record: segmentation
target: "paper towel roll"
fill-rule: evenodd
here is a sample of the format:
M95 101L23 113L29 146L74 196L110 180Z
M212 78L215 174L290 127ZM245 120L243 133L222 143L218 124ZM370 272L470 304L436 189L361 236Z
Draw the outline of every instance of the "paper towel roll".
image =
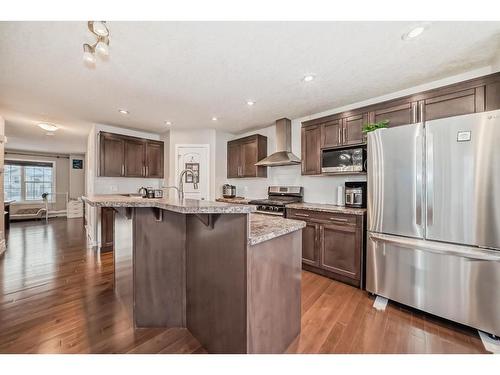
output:
M338 186L337 191L337 205L342 206L346 205L345 204L345 190L344 186Z

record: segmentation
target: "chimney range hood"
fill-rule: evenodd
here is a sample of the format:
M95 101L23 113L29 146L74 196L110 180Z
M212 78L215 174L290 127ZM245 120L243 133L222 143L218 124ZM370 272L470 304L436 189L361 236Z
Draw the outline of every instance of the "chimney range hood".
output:
M265 158L255 164L257 166L267 166L271 167L293 165L301 164L301 160L291 152L291 120L286 118L276 120L276 145L277 151Z

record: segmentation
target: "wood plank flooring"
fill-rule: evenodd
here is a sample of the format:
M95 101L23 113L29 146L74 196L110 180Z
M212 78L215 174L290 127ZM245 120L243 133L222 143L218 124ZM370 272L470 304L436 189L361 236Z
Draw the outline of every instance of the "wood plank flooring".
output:
M13 223L7 237L7 251L0 259L0 353L207 353L187 329L175 328L134 329L129 312L113 291L113 258L111 253L99 254L87 247L82 219L51 219L48 225L41 222L27 222ZM485 353L482 343L474 330L391 303L384 312L372 309L373 298L365 292L335 281L304 271L302 277L302 332L288 349L289 353Z

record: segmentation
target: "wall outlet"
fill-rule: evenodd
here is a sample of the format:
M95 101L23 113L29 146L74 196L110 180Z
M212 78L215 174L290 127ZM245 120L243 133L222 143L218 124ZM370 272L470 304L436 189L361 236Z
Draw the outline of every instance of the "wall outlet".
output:
M110 185L110 191L113 192L117 192L118 190L118 186L116 185Z

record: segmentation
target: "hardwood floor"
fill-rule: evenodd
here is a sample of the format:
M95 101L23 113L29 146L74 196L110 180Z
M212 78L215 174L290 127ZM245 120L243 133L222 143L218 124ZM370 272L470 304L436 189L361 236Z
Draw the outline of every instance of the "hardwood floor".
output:
M96 254L94 250L87 248L82 219L51 219L48 225L41 222L29 222L13 223L7 237L7 251L0 259L0 353L206 353L199 343L186 329L176 328L133 329L130 314L113 291L113 253ZM302 276L302 333L289 347L288 353L483 353L484 349L476 331L391 303L384 312L372 308L373 298L365 292L335 281L304 271Z

